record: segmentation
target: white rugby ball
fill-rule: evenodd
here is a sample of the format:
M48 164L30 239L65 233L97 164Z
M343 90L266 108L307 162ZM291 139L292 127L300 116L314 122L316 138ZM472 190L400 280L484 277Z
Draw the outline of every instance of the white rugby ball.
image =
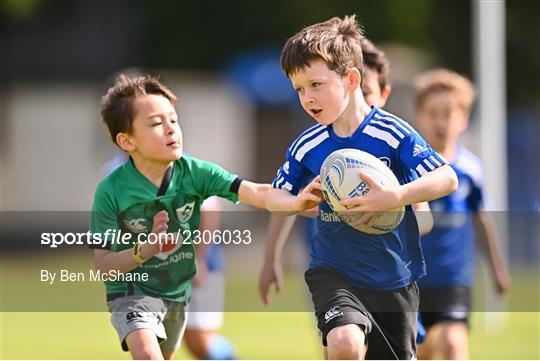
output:
M322 164L320 172L320 180L324 197L331 208L340 218L351 226L363 232L373 234L382 234L387 233L398 227L402 220L405 212L405 207L390 210L381 214L371 227L364 224L357 225L351 223L361 216L363 212L347 213L347 208L338 202L342 200L367 194L370 190L366 183L359 176L359 170L363 170L383 186L400 186L399 181L389 167L376 157L366 152L356 149L340 149L330 154Z

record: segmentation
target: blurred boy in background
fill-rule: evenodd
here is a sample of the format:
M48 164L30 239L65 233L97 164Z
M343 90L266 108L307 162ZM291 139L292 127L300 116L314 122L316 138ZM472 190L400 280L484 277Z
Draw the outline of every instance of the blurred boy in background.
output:
M416 118L419 129L425 138L436 151L449 161L459 180L459 186L457 191L443 198L430 201L434 219L434 226L431 232L421 238L422 246L425 257L427 274L419 280L420 290L420 306L422 321L427 331L425 343L418 347L418 359L429 359L440 357L447 359L468 359L468 325L471 306L471 288L474 280L475 266L475 239L479 241L479 245L487 251L489 262L497 292L502 295L509 287L510 279L501 257L498 245L497 229L492 217L485 209L485 196L483 187L482 168L479 159L466 149L457 143L459 135L467 128L470 110L474 97L474 89L471 81L456 73L442 68L421 74L415 82L416 100Z

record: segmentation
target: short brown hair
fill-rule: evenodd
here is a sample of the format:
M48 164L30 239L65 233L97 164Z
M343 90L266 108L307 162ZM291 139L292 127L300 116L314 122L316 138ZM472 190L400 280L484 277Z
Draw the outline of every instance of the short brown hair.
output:
M281 58L281 65L283 70L288 77L310 65L313 61L320 60L326 63L329 69L336 72L341 76L345 76L346 72L351 68L356 67L362 74L362 61L363 63L362 51L360 43L363 37L363 33L356 19L355 14L351 16L346 16L342 19L338 17L334 17L327 21L309 26L305 28L295 35L288 39L282 51Z
M389 84L390 70L390 64L388 59L383 51L375 46L370 40L364 37L361 41L361 45L363 56L363 64L364 66L377 72L378 76L378 81L381 91Z
M168 99L174 107L176 100L176 96L167 87L160 83L158 79L149 75L139 76L129 76L122 74L116 78L113 86L108 89L106 94L101 98L101 115L103 120L106 124L113 141L115 144L117 134L122 132L131 133L135 116L133 108L133 102L136 97L151 94L161 95Z
M450 92L456 99L460 107L467 113L469 112L475 97L475 90L471 81L467 78L453 71L446 69L436 69L424 73L417 77L415 81L415 90L416 108L420 107L423 103L428 95L439 92Z

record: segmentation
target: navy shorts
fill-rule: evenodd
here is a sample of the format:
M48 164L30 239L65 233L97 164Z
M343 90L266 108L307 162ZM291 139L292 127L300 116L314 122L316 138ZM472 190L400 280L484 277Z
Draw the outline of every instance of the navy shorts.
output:
M326 337L333 328L349 324L356 324L365 332L368 346L366 359L411 359L416 356L417 315L419 301L419 292L416 282L404 288L388 291L378 291L354 287L350 285L343 275L328 268L312 268L305 273L305 278L311 292L319 328L321 332L323 346L327 345Z

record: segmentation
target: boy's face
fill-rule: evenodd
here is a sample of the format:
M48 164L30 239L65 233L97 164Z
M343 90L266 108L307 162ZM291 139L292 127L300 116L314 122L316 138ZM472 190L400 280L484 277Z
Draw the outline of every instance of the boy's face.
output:
M440 91L426 96L423 102L417 109L417 121L419 128L426 139L436 150L441 149L448 145L456 142L459 135L466 129L468 121L468 116L464 110L459 105L452 93L448 91Z
M314 61L307 67L291 75L290 78L293 88L297 91L302 106L306 112L316 120L319 124L328 125L332 123L342 114L346 107L349 99L347 78L338 75L335 71L330 70L324 62L320 61Z
M183 144L182 133L178 121L178 116L173 106L168 99L160 95L151 94L135 98L133 102L133 108L135 116L132 134L127 135L130 144L127 150L131 153L136 153L142 158L150 161L165 162L170 162L179 159L182 154L182 148Z
M389 96L391 91L390 85L386 85L382 91L379 83L379 75L376 70L364 66L364 77L362 81L362 92L364 96L365 101L369 106L384 107Z

